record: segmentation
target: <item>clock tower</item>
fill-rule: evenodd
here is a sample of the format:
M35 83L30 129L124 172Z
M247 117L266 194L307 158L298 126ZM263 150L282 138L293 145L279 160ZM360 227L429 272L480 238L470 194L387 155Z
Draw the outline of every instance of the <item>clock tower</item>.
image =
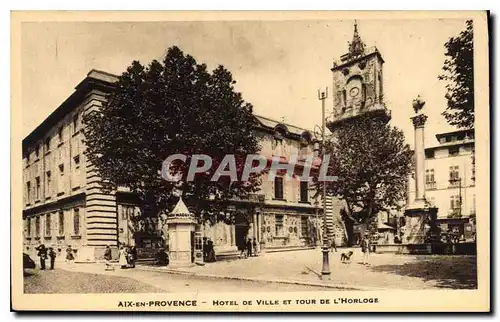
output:
M370 113L379 114L390 117L383 100L383 67L384 61L381 54L376 47L366 48L359 35L357 23L355 21L354 28L354 32L352 41L348 43L348 53L341 56L339 60L334 61L331 70L333 74L333 114L328 123L329 127L335 127L335 124L342 122L365 113Z

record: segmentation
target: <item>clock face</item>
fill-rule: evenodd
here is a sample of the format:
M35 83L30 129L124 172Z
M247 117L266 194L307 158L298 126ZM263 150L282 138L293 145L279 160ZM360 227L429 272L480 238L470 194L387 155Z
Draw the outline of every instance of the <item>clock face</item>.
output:
M359 93L359 88L357 87L353 87L350 91L350 96L353 97L357 96Z

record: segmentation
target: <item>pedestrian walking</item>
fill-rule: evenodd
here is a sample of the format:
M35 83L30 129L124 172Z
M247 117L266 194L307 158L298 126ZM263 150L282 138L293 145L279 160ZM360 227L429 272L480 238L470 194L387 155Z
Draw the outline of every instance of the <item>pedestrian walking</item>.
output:
M331 251L335 250L335 252L337 252L336 241L335 242L336 236L334 233L331 243Z
M205 237L203 237L202 252L203 250L203 259L205 263L207 261L208 253L208 245L207 238Z
M129 263L131 268L135 268L135 264L137 259L137 251L135 246L133 246L128 249L128 251Z
M240 252L239 257L242 258L246 258L246 245L244 240L243 240L238 243L238 249Z
M251 257L252 255L252 242L251 238L248 238L246 245L247 255L247 257Z
M128 264L127 259L127 253L125 247L121 246L119 252L119 264L121 268L122 269L128 268L127 267Z
M47 250L44 244L42 244L35 248L38 252L38 254L37 254L40 259L40 262L41 270L45 270L46 268Z
M369 260L371 248L371 245L370 240L368 234L365 234L364 238L361 241L361 249L363 253L363 260L362 264L367 265L369 265Z
M57 255L53 248L51 246L49 249L48 255L50 259L50 269L53 270L55 265L55 259Z
M72 249L71 245L68 245L68 246L66 250L66 262L70 262L74 260L73 250Z
M114 267L111 266L112 254L111 248L107 244L104 254L105 263L106 267L105 270L114 270Z
M216 260L214 248L213 243L213 241L209 238L207 242L207 255L206 262L215 262Z
M256 238L253 238L253 242L252 244L253 248L253 252L254 256L257 256L258 254L258 248L257 250L258 244Z

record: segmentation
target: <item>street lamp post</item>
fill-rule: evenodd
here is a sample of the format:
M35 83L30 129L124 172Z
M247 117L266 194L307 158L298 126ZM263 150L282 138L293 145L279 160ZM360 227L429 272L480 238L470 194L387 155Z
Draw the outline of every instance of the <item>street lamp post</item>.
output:
M329 265L329 248L327 234L328 234L327 225L326 199L326 183L327 182L323 181L322 191L323 211L323 245L322 249L323 257L323 262L321 274L323 279L328 279L331 273ZM328 88L326 88L326 91L320 92L318 89L318 98L322 103L322 126L321 131L322 153L322 158L323 160L326 152L325 145L325 131L326 127L325 110L325 101L328 96Z

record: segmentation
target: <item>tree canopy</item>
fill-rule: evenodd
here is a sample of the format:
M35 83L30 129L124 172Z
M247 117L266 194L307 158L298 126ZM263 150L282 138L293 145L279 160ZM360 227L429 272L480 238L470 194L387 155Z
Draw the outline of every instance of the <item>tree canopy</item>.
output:
M474 126L474 79L473 45L473 23L471 19L466 22L466 29L461 32L458 36L450 38L444 45L446 58L443 65L442 72L437 78L447 83L446 88L447 92L445 96L447 100L447 109L442 113L450 125L466 129L472 129Z
M252 105L244 101L241 94L235 91L233 75L221 65L209 73L205 64L198 64L192 56L185 54L177 47L170 47L161 63L154 59L147 67L135 60L120 77L100 110L84 115L87 155L102 180L104 189L109 190L122 186L139 195L147 215L157 215L160 211L171 208L178 198L175 194L180 191L189 208L198 216L210 221L231 220L220 212L225 210L230 199L244 198L258 189L260 182L258 175L252 175L247 182L231 182L227 176L213 183L210 179L213 171L195 176L194 181L188 182L185 177L193 154L206 154L219 161L227 154L234 154L238 162L248 154L258 153L260 149L254 129L256 121L252 113ZM185 164L175 164L174 171L181 175L178 181L170 182L161 178L162 162L169 156L177 153L187 155Z
M334 138L325 145L326 153L331 155L328 170L329 175L337 176L338 180L326 183L327 192L344 200L347 206L346 217L355 224L364 224L369 226L380 211L387 211L401 207L402 203L405 199L408 176L412 169L413 153L405 142L403 131L389 125L386 120L368 115L361 115L354 120L344 123L334 130ZM324 183L320 182L316 185L320 190Z

